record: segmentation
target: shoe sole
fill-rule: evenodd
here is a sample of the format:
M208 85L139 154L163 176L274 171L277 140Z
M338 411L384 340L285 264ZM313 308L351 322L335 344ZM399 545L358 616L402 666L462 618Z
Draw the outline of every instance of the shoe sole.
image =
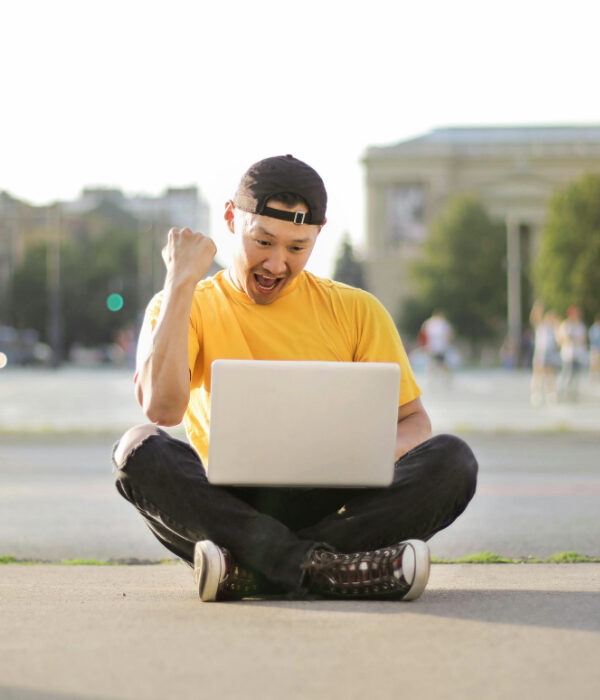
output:
M412 580L408 592L402 597L405 601L414 600L421 596L428 582L430 571L430 552L427 544L420 540L407 540L403 543L407 545L402 556L402 568L403 572L412 569L413 573ZM410 558L405 564L405 557Z
M196 543L194 550L194 574L199 596L203 602L208 602L215 601L217 596L218 588L225 570L225 560L222 552L214 543L208 540L204 540Z

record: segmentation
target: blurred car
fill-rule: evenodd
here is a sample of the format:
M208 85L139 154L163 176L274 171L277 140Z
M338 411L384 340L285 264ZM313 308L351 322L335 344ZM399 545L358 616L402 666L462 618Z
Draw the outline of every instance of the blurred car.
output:
M39 335L37 331L33 329L17 329L7 326L0 326L0 352L6 357L6 365L49 365L52 359L52 351L49 345L39 341Z

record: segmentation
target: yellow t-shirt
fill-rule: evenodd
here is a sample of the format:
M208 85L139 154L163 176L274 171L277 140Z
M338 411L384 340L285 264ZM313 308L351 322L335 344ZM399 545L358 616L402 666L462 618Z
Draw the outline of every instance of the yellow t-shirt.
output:
M371 362L395 362L401 366L399 406L412 401L421 394L410 367L406 353L394 323L383 305L372 294L335 281L319 278L304 270L271 304L257 305L232 284L227 271L221 271L214 276L200 282L195 289L191 311L188 346L191 377L191 395L184 419L187 436L205 464L207 463L210 413L211 365L214 359L304 360ZM147 308L141 338L150 334L156 324L162 299L162 291L152 299Z

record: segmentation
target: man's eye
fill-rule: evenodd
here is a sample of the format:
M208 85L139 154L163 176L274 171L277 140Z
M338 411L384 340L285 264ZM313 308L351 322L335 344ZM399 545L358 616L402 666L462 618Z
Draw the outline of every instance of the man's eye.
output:
M256 240L257 244L261 246L266 246L270 245L270 242L265 240Z
M304 248L300 246L293 246L292 249L295 252L300 252L304 250Z

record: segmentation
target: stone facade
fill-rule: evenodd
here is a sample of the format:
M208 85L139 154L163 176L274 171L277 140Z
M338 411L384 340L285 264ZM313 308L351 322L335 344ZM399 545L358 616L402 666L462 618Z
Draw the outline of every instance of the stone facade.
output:
M461 127L437 129L417 138L389 146L368 148L363 160L366 174L367 250L366 264L369 289L379 297L396 319L403 301L411 292L409 277L406 273L410 262L420 256L429 226L443 210L448 199L457 194L472 194L479 198L492 217L506 221L509 258L509 326L516 338L520 325L518 302L520 298L519 277L523 259L535 257L550 195L585 173L600 173L600 126Z

